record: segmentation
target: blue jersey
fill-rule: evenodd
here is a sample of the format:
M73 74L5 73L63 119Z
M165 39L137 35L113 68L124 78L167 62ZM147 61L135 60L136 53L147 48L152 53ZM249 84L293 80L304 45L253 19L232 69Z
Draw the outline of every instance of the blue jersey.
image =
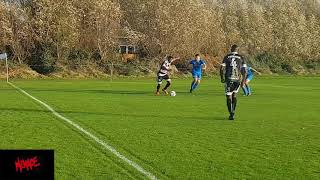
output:
M253 76L252 68L249 66L247 70L247 77Z
M193 73L202 73L202 67L206 64L204 60L200 60L199 62L195 60L193 60L189 63L193 65L192 72Z

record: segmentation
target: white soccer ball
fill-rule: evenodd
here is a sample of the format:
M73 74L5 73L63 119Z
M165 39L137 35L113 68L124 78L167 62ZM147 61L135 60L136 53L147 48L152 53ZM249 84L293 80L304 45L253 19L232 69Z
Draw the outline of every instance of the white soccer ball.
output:
M175 91L171 91L170 94L170 96L174 96L172 97L176 96L176 92Z

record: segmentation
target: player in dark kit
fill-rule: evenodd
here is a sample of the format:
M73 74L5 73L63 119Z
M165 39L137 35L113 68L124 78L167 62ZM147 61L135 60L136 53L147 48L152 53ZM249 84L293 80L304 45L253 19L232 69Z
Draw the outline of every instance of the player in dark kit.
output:
M227 104L229 112L230 113L229 120L234 120L234 118L237 102L237 94L240 88L241 87L242 87L245 82L246 78L247 65L243 57L244 56L239 55L238 52L238 46L234 44L231 48L231 53L228 54L224 59L220 69L221 83L225 83L225 87L227 100Z
M161 90L167 95L169 94L167 90L170 86L171 84L171 80L169 76L170 67L173 62L179 59L180 58L173 58L172 56L168 56L164 62L162 63L159 71L157 75L157 88L156 95L160 96L160 88L163 80L166 80L167 82L166 86Z

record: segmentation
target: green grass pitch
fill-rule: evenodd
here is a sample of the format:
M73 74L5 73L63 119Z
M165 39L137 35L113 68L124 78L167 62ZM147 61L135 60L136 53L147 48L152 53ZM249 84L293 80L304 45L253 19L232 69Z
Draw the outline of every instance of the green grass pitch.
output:
M117 149L122 154L156 176L161 179L320 179L320 77L258 77L252 82L253 96L243 97L239 94L238 107L235 122L227 121L228 117L223 86L217 78L204 79L198 90L193 94L188 93L191 79L185 80L174 79L171 89L177 92L177 97L164 96L154 97L155 83L153 79L103 81L105 80L37 80L13 81L13 83L52 107L59 113L77 123L82 127ZM89 138L55 116L42 106L3 82L0 86L0 133L0 149L55 149L55 179L145 179L146 177Z

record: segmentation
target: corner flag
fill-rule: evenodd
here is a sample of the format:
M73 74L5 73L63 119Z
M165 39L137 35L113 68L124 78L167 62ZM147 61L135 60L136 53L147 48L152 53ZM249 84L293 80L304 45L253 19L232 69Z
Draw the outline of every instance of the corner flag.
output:
M7 61L8 57L6 53L2 53L4 54L0 54L0 60L5 60L6 61L6 65L7 77L7 82L9 82L9 75L8 60Z
M0 54L0 60L8 59L7 58L7 54L5 52L4 54Z

